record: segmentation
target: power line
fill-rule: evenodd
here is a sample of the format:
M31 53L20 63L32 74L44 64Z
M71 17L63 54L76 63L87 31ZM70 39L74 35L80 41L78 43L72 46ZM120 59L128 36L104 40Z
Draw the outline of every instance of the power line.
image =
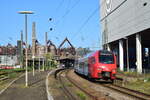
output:
M81 0L79 0L75 2L74 5L70 6L72 7L66 11L62 17L58 20L56 24L57 24L70 13L72 10L73 9L78 5Z
M61 0L57 8L56 7L56 11L58 11L64 3L64 0Z
M61 18L59 18L57 21L55 21L55 26L58 25L79 3L82 0L78 0L73 3L73 5L70 7L69 6L67 7L68 9L66 9L66 12L61 16ZM72 0L69 0L69 3L68 4L70 4ZM58 29L59 33L61 33ZM63 2L63 1L62 1ZM70 9L69 9L70 8Z
M100 6L98 6L89 16L81 26L74 36L73 35L72 39L76 39L75 38L79 33L87 24L92 17L94 16L97 11L99 11Z

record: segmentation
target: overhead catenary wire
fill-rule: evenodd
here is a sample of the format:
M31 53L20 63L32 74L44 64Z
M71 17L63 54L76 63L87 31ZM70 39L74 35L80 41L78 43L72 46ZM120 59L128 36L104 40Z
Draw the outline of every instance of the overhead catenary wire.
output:
M94 12L93 10L92 12L89 16L88 18L87 16L87 18L83 23L79 29L77 30L77 34L73 34L76 36L71 37L71 40L75 38L76 38L76 37L80 32L87 24L91 18L94 18L92 17L96 14L94 13L97 13L97 10L98 12L100 7L98 6L95 10L94 8ZM55 20L55 25L58 25L59 23L59 22L63 21L64 18L71 13L74 8L79 4L81 3L78 3L82 0L76 0L72 6L68 8L71 8L67 10L66 8L66 12L61 16L61 18L56 21ZM86 38L82 37L82 41L86 40L84 39ZM65 0L61 1L64 2L64 1ZM71 1L72 0L70 0L70 1Z
M65 0L61 0L57 8L56 7L56 11L58 11L64 3Z
M63 19L65 18L66 21L67 19L67 17L63 17L65 14L70 8L71 4L71 0L66 0L69 2L66 2L66 7L65 11L60 18L56 23L56 24L60 24L59 23L61 20L62 22L61 26L65 26L63 25L67 23L66 22L65 23Z
M77 0L71 7L71 8L66 11L63 15L56 23L57 24L69 14L79 3L81 0Z
M98 12L96 11L99 11L100 6L99 6L95 9L94 10L89 16L88 18L87 16L87 18L81 26L76 33L76 35L75 33L71 39L72 40L76 38L76 37L80 32L87 24L92 17Z
M71 13L74 8L79 4L81 0L76 0L70 8L69 5L67 10L66 8L66 12L61 16L61 19L60 17L57 21L56 20L54 24L56 25L54 26L58 26L59 25L61 21L63 21L64 18ZM69 3L67 4L69 4L74 0L69 0ZM58 33L63 33L59 30L58 29L56 30L60 32ZM62 2L63 2L63 1L62 0ZM61 4L61 6L62 6L62 5Z

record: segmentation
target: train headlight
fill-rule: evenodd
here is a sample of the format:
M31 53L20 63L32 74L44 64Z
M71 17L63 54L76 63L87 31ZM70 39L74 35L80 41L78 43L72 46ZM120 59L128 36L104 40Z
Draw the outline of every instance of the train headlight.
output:
M107 66L101 66L101 68L105 68Z

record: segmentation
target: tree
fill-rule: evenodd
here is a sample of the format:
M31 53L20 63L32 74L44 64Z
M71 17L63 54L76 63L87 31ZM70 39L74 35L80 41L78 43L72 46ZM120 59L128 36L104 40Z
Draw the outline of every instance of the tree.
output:
M56 60L54 58L54 54L50 53L46 53L48 54L45 54L46 62L46 66L47 68L52 67L57 67L57 63L58 64Z

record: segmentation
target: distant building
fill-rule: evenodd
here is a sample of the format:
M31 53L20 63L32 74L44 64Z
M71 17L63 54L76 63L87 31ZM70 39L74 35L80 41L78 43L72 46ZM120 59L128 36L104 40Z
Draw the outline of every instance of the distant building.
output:
M0 66L14 66L18 64L17 50L17 47L15 46L11 46L13 45L9 44L6 46L0 46Z
M52 43L53 42L49 40L47 44L48 48L47 47L48 50L47 51L53 55L57 55L57 50L56 46Z

